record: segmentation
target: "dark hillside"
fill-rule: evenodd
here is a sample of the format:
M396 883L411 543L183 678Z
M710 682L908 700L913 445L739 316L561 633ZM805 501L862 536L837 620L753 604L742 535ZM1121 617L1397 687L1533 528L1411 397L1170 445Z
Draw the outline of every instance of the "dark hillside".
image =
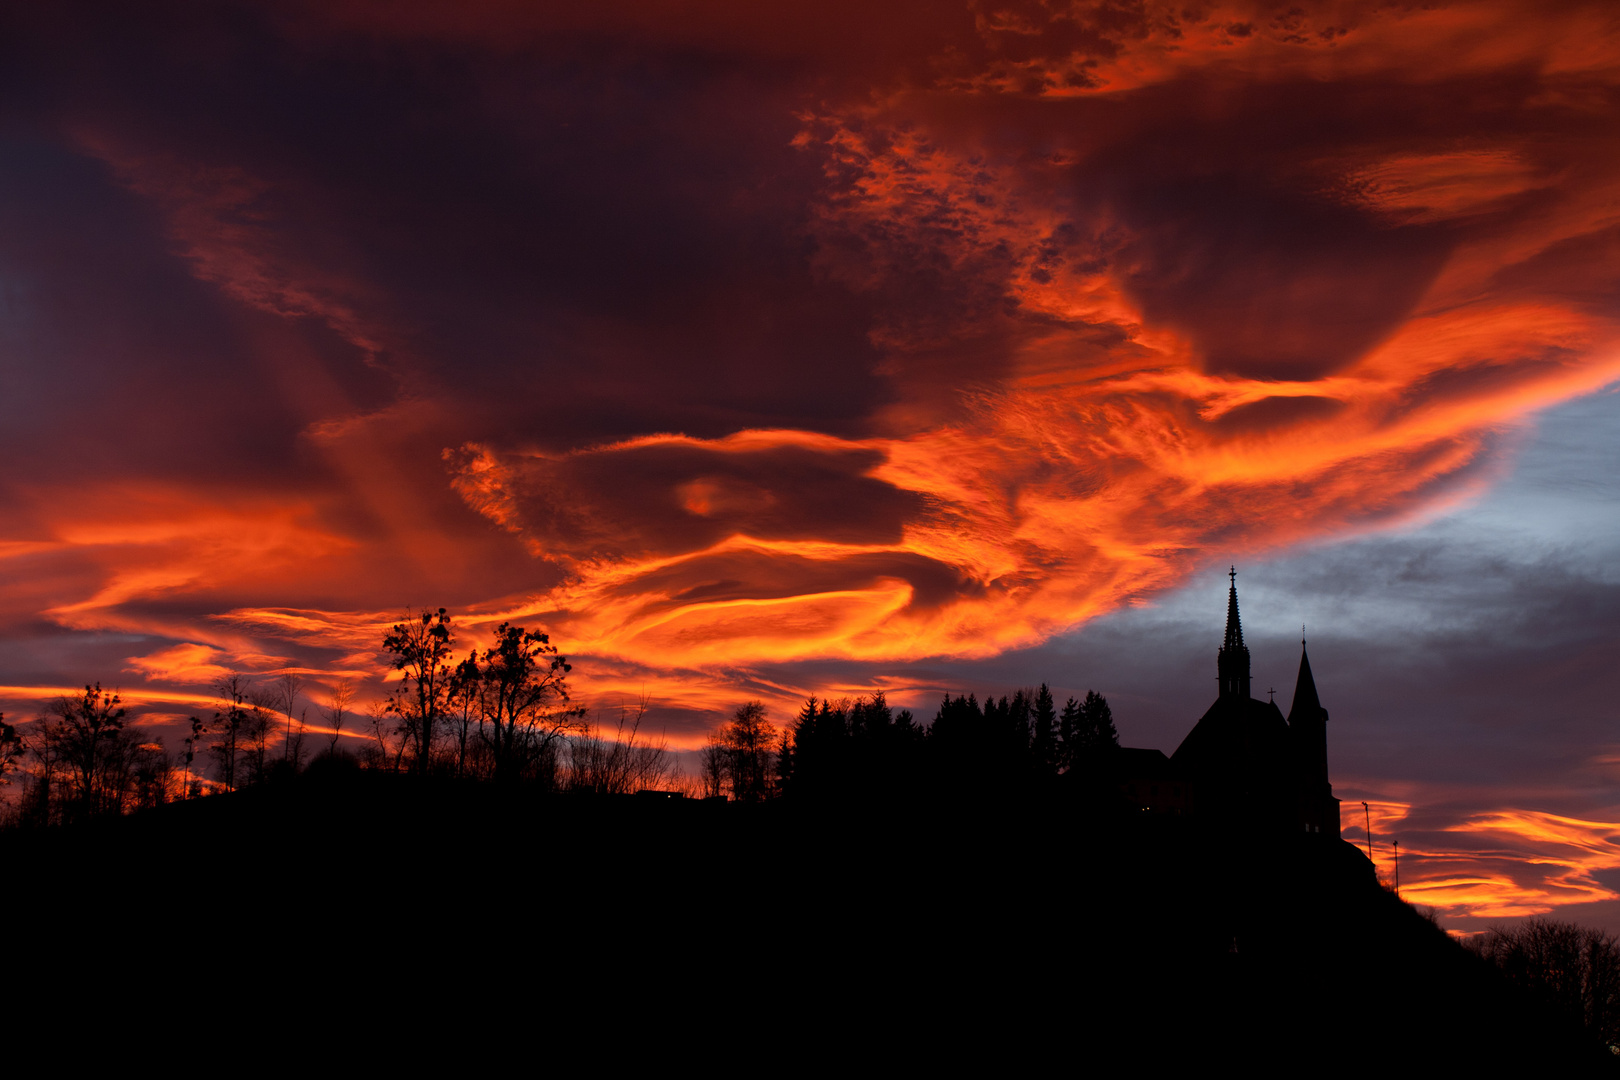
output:
M1580 1070L1604 1069L1609 1056L1577 1030L1560 1029L1425 918L1378 886L1362 854L1338 840L1271 849L1049 801L810 807L783 802L754 806L650 797L545 797L479 785L428 785L390 774L314 770L292 783L176 804L91 825L0 835L0 854L28 909L19 948L45 961L89 948L105 969L149 964L153 939L256 952L256 963L318 976L329 964L427 975L505 966L526 972L519 993L544 1001L561 985L653 996L664 1011L743 992L769 1013L839 1016L837 1028L944 1049L962 1042L1037 1057L1078 1048L1139 1056L1143 1063L1217 1058L1286 1064L1519 1064ZM143 929L127 938L130 913Z

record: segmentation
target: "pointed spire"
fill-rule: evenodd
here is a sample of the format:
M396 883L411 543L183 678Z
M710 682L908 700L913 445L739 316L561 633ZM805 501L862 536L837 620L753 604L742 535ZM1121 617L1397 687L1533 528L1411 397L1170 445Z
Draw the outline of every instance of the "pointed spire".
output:
M1228 615L1224 641L1218 652L1218 668L1220 696L1247 700L1250 696L1250 660L1248 651L1243 642L1235 582L1235 565L1230 571L1231 584L1229 596Z
M1332 802L1328 770L1326 733L1327 711L1321 707L1306 649L1302 641L1301 662L1293 700L1287 720L1294 743L1300 770L1299 779L1305 784L1307 792L1313 789L1328 801L1323 806ZM1330 823L1333 818L1333 812L1323 810L1323 820Z
M1226 629L1223 648L1243 647L1243 642L1238 601L1235 585L1235 565L1229 572L1231 582Z
M1299 721L1318 719L1322 711L1307 652L1302 641L1302 656L1293 699L1288 719L1291 725Z

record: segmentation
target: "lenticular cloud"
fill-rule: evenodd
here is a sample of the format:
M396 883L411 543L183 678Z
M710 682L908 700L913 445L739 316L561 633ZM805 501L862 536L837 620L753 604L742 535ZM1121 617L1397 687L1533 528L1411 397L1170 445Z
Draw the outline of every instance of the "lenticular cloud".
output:
M1178 580L1202 561L1395 521L1487 481L1519 423L1536 409L1620 377L1615 317L1592 284L1620 274L1620 235L1604 194L1620 177L1598 98L1613 93L1614 62L1581 52L1579 11L1510 49L1543 67L1538 80L1500 74L1477 51L1417 70L1408 34L1438 48L1456 34L1506 32L1501 12L1395 15L1344 27L1323 15L1152 28L1089 54L1073 19L1046 23L1009 11L981 18L983 68L802 116L795 144L824 175L810 224L817 273L875 301L870 336L894 391L861 438L773 428L705 439L665 433L553 454L472 443L451 455L462 497L567 572L563 585L532 604L590 650L660 663L748 662L832 655L869 659L986 654L1029 643ZM1477 93L1487 83L1506 96L1486 104ZM997 49L1018 34L1022 55Z
M21 19L11 61L42 102L6 173L4 288L26 291L29 324L7 341L41 378L0 438L17 465L9 482L14 622L43 616L75 631L117 629L220 652L207 664L152 662L133 671L199 671L330 637L352 660L403 599L543 622L573 649L634 667L984 655L1028 644L1181 580L1200 565L1393 522L1486 484L1534 411L1620 377L1613 298L1620 276L1617 20L1611 5L1500 3L1369 10L1355 4L919 3L881 5L595 5L567 14L500 4L286 6L234 21L186 8L198 35L161 34L134 17L93 41L42 10ZM220 64L199 40L254 62ZM68 453L53 417L76 417Z

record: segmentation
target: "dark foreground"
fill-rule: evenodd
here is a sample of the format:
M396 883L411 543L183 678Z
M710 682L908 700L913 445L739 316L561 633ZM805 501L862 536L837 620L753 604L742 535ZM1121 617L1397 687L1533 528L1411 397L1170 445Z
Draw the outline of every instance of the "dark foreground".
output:
M1379 887L1359 850L1339 841L1270 846L1238 836L1213 836L1052 799L825 807L717 804L644 798L543 797L340 770L312 772L291 785L177 804L93 826L0 836L11 901L13 955L23 964L88 969L111 985L167 995L175 984L300 986L301 1011L353 994L396 994L405 1009L424 986L442 1003L466 999L471 1023L493 1005L503 1017L615 1014L636 1030L637 1016L764 1045L782 1039L807 1060L854 1043L867 1055L977 1060L1018 1071L1067 1062L1153 1071L1171 1063L1221 1060L1304 1068L1486 1065L1605 1072L1613 1059L1593 1039L1544 1015L1421 915Z

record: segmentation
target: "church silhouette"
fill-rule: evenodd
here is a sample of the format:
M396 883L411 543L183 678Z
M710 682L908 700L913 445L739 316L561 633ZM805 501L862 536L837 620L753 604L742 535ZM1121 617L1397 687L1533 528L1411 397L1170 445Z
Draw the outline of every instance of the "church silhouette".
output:
M1339 805L1328 778L1326 725L1329 715L1320 703L1304 642L1292 704L1286 720L1274 701L1259 701L1251 695L1250 652L1244 643L1233 567L1224 640L1217 654L1219 695L1170 758L1157 750L1124 748L1120 752L1121 789L1143 812L1186 816L1209 821L1240 822L1264 832L1318 834L1336 839L1340 836Z

